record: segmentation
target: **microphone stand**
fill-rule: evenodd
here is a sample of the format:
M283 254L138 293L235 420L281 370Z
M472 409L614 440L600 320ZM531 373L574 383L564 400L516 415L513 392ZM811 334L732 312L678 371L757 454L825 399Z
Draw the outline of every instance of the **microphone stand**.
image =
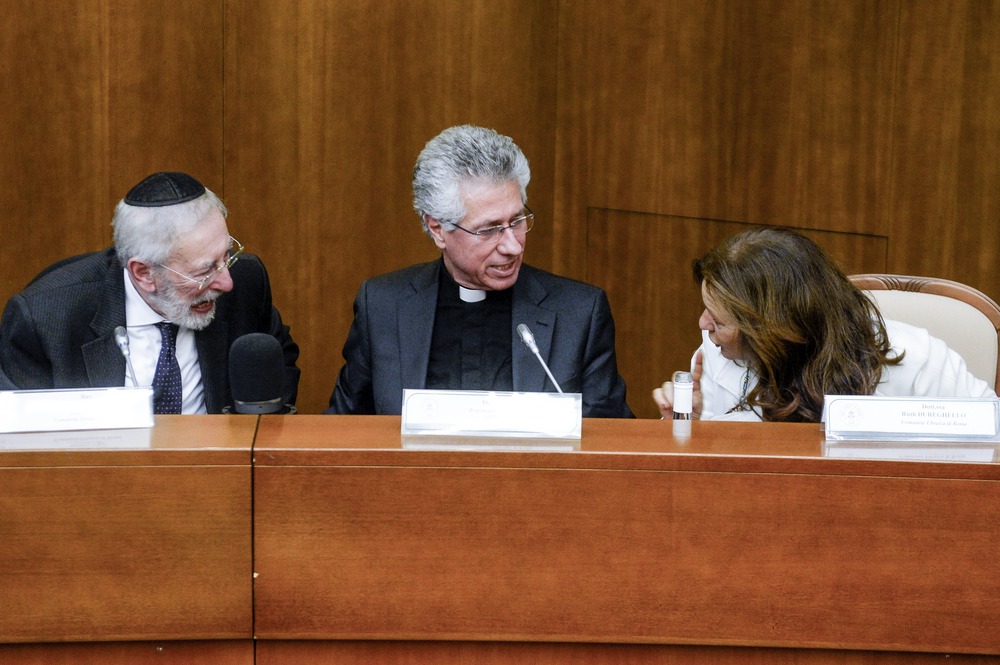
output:
M539 362L548 377L560 395L563 391L551 372L549 368L541 356L533 335L527 325L522 323L517 326L517 331L522 341L532 352Z

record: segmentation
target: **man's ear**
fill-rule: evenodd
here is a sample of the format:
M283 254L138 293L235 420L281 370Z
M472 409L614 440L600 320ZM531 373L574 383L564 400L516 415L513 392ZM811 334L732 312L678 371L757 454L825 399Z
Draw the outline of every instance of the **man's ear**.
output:
M436 246L440 249L444 249L446 244L445 239L445 231L439 220L426 214L424 216L427 227Z
M149 293L155 293L157 289L153 275L153 268L148 264L135 258L130 258L127 264L127 269L137 289Z

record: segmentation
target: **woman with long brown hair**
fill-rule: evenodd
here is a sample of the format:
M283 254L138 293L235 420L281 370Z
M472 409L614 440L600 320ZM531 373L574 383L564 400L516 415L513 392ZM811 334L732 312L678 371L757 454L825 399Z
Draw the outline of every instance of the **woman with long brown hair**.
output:
M801 235L785 229L765 228L746 231L728 239L693 264L695 280L700 284L705 309L698 322L703 331L703 343L691 362L695 380L695 417L749 420L817 422L822 418L824 394L971 397L996 396L991 387L969 373L961 356L922 329L883 318L874 304L853 285L819 245ZM652 394L665 417L671 414L671 396L668 383Z

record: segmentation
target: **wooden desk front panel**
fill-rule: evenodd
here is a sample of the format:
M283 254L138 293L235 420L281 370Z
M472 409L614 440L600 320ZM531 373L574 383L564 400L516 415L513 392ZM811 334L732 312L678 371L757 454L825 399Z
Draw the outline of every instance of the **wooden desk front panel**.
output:
M879 665L995 665L1000 658L988 655L938 654L903 652L874 652L821 649L802 649L681 645L567 643L380 641L312 641L265 640L257 642L256 665L410 665L431 663L435 665L507 665L514 663L529 665L705 665Z
M0 665L255 665L254 643L251 639L242 640L110 642L43 644L0 644Z
M313 449L300 451L311 464L296 466L294 450L261 451L268 444L259 435L255 477L256 635L264 639L402 639L658 643L1000 653L1000 484L994 479L923 477L915 471L901 477L850 474L835 460L801 460L808 473L740 471L747 458L697 456L701 470L678 470L678 456L633 456L639 469L628 469L628 454L611 452L620 468L570 468L575 454L512 457L493 453L455 457L479 464L437 465L443 453L423 455L396 450L398 464L384 450L372 451L375 466L358 464L362 452L342 450ZM332 430L330 448L350 447ZM816 431L799 429L792 438L817 438ZM961 474L929 464L935 475ZM774 460L782 468L796 460ZM558 468L543 463L559 457ZM527 463L508 467L513 458Z
M149 450L0 452L0 634L0 642L55 642L144 640L250 639L252 635L251 443L257 420L252 417L158 417Z

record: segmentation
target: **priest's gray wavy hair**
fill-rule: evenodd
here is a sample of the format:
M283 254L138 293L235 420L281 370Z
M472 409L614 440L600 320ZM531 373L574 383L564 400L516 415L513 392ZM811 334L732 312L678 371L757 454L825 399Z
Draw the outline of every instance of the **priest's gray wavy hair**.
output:
M461 183L469 181L482 181L499 184L514 181L518 182L522 202L527 203L526 188L530 180L530 171L528 160L512 139L491 129L470 125L461 125L446 129L427 143L419 155L414 168L413 181L414 208L420 217L424 231L430 236L426 216L436 219L450 231L467 215L461 199Z
M124 267L132 257L148 263L159 264L167 262L176 241L209 215L212 210L218 210L225 219L229 212L220 199L210 190L206 188L205 193L196 199L179 204L157 207L144 207L129 205L123 199L117 204L112 222L117 257Z

